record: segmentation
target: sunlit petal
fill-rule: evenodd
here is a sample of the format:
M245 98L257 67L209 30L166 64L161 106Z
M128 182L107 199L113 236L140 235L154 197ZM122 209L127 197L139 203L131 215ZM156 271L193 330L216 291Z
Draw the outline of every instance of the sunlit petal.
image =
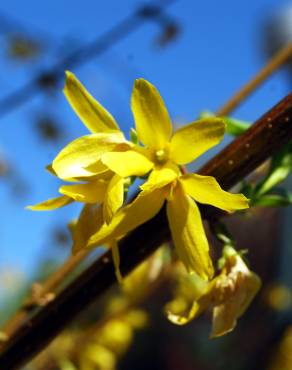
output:
M89 238L102 226L103 222L103 214L101 205L91 204L85 204L76 223L70 225L69 227L72 235L73 243L72 250L73 254L77 253L80 250L86 247Z
M103 207L104 216L105 222L109 224L112 219L113 216L117 211L123 204L124 198L124 180L118 175L114 175L108 185L104 200Z
M213 275L213 267L211 259L209 255L209 247L202 222L201 216L198 208L194 201L186 194L185 195L179 183L174 190L171 198L167 202L167 214L174 244L178 255L186 267L189 272L195 272L204 279L210 279Z
M107 132L119 130L118 125L112 116L98 101L94 99L76 77L71 72L67 71L66 74L66 81L65 85L64 90L65 95L71 106L74 110L81 120L89 130L93 133Z
M157 149L155 150L163 149L168 142L172 133L172 125L167 110L159 93L155 87L147 81L143 79L136 79L134 85L131 103L139 140L147 147Z
M133 150L129 150L124 152L110 152L103 155L101 159L104 164L110 169L117 174L122 177L137 176L142 176L149 172L153 166L153 162L143 155Z
M64 195L59 197L49 199L43 202L39 203L35 205L28 206L25 208L32 210L41 211L45 211L52 210L63 207L64 206L73 202L73 199L69 197Z
M120 150L126 146L128 146L122 134L118 133L104 133L100 134L94 134L81 137L71 142L63 149L60 152L54 160L52 164L53 169L59 178L66 180L71 178L92 176L96 173L105 171L106 167L99 162L100 159L103 154L109 151L116 150ZM88 169L89 165L92 168Z
M125 207L120 209L114 216L111 223L109 225L105 224L103 226L97 233L90 238L88 246L90 248L121 237L137 227L155 216L163 206L166 194L164 189L158 189L151 192L141 192L132 203Z
M176 163L182 165L191 162L203 153L217 144L222 140L225 130L225 125L223 120L219 118L207 118L196 121L177 130L172 137L170 145L170 156Z
M139 187L143 190L151 191L157 188L160 188L170 183L176 179L179 175L179 170L177 166L173 164L169 164L159 168L157 167L153 170L149 176L147 181L141 186Z
M59 192L72 198L77 201L88 203L92 203L103 202L106 192L108 184L102 180L95 181L84 184L64 185L59 188Z
M198 174L188 174L188 175L181 176L179 180L182 184L184 191L197 201L204 204L209 204L226 211L231 212L236 210L245 209L249 207L248 199L242 194L234 194L224 191L220 186L214 177L197 175Z

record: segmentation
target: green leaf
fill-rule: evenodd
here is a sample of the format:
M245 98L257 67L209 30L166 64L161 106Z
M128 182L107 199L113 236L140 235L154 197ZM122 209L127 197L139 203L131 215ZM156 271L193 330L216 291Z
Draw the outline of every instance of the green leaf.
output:
M233 136L238 136L245 132L250 126L251 125L249 122L236 119L235 119L231 117L223 117L226 124L226 133L227 133ZM204 118L215 117L216 117L212 112L208 111L203 111L199 116L200 119Z
M275 155L272 158L271 164L269 172L262 182L259 183L256 188L256 192L257 196L265 194L274 187L286 179L292 170L292 144L291 142L285 146Z
M240 120L229 117L225 117L224 120L226 124L226 133L227 133L233 136L238 136L245 132L250 126L250 123Z
M270 207L273 206L288 206L292 204L292 194L291 192L287 192L284 194L266 194L261 196L253 201L253 205L256 206Z
M244 180L242 181L241 182L241 186L239 192L240 193L244 194L248 199L252 199L254 196L255 188L254 190L254 185L253 185L249 183L245 180Z

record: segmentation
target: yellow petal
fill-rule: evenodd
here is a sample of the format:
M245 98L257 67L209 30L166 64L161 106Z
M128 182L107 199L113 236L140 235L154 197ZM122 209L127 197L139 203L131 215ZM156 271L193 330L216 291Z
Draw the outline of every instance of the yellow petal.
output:
M238 318L243 314L250 304L259 289L261 284L259 278L254 273L247 283L243 286L238 288L238 290L233 296L223 303L213 308L213 312L212 327L211 338L221 336L230 332L235 328Z
M66 181L75 182L80 182L85 181L83 182L90 181L88 180L93 181L99 179L109 180L113 175L113 172L107 169L105 165L104 165L100 162L98 162L93 165L86 168L86 171L88 171L89 176L71 178L67 178ZM50 164L46 166L46 168L52 175L57 176L57 175L53 169L51 164Z
M148 178L148 179L141 187L140 185L141 190L152 191L157 188L160 188L170 183L176 179L179 175L179 170L177 166L172 164L169 164L158 169L157 167L153 170Z
M72 252L74 254L86 247L89 238L102 226L103 222L103 216L102 207L99 205L86 204L83 208L78 219L76 223L70 226L70 229L73 241Z
M223 270L223 273L216 279L217 281L214 285L214 294L222 296L222 302L214 307L213 312L212 332L211 337L221 336L233 330L239 317L244 313L257 293L261 285L260 279L256 274L249 270L239 254L234 256L227 258L226 265Z
M70 71L66 71L66 81L65 85L64 90L65 95L71 106L84 124L92 133L107 132L114 131L118 131L119 129L118 125L110 113L100 104L94 99L80 82Z
M121 237L137 227L155 216L163 206L166 194L164 189L158 189L151 192L141 192L132 203L125 207L120 209L114 216L111 223L109 225L105 224L103 226L97 233L90 238L88 245L89 248L96 246Z
M112 219L113 216L117 211L123 204L124 198L124 180L118 175L114 175L108 185L106 193L104 200L103 207L104 218L106 223L109 224Z
M225 129L225 125L223 120L219 118L210 118L202 119L194 122L177 130L172 137L170 145L170 156L173 160L175 162L180 165L188 163L199 157L203 153L220 142L223 137Z
M186 306L186 302L182 299L179 297L168 303L166 307L166 311L167 319L173 323L173 324L180 325L184 325L188 323L192 320L198 315L200 311L200 307L198 303L196 301L192 303L191 307L184 307Z
M134 117L139 140L147 147L158 150L164 148L168 142L172 133L172 125L167 110L159 93L155 87L147 81L143 79L137 79L135 81L132 95L131 104Z
M212 278L213 274L213 267L211 259L209 255L209 247L202 222L201 216L198 208L194 201L186 194L183 191L179 183L178 183L173 192L172 198L167 201L167 214L170 228L174 244L179 257L189 272L195 272L204 279Z
M53 169L59 178L66 180L72 178L84 177L91 176L97 173L105 171L106 167L98 161L104 153L117 149L126 145L124 137L121 133L103 133L101 134L94 134L81 137L71 142L63 149L60 152L54 160L52 164ZM88 169L89 165L92 168Z
M220 186L214 177L197 175L198 174L191 174L182 176L179 180L182 184L184 191L197 201L204 204L208 204L229 212L235 211L236 210L245 209L249 207L248 199L242 194L234 194L224 191Z
M63 207L64 206L73 202L73 199L69 197L64 195L56 198L52 198L40 203L36 204L37 205L28 206L25 208L32 210L41 211L45 211L52 210Z
M175 269L174 272L179 275L176 276L177 282L175 289L175 297L172 301L168 302L165 308L167 317L171 322L177 325L185 325L199 315L208 305L210 300L207 300L210 283L202 279L196 274L188 274L182 272L181 269Z
M130 150L123 152L110 152L103 155L101 160L107 167L117 174L122 177L137 176L142 176L149 172L153 166L153 162L151 162L148 158L141 154L135 151Z
M92 203L103 202L106 192L108 184L102 180L95 181L84 184L64 185L59 188L59 192L70 197L77 201L87 203Z

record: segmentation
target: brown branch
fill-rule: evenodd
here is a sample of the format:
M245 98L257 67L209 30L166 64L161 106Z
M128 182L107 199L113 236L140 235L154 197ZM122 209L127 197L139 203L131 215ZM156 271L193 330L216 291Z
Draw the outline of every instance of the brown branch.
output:
M259 72L256 76L245 85L235 94L233 96L225 105L217 111L216 116L225 116L229 114L240 105L241 102L246 99L246 97L252 93L258 86L282 65L292 58L292 42L278 52Z
M112 286L116 281L112 259L110 251L90 266L58 296L21 327L10 341L8 341L0 356L0 368L6 370L17 369L45 347L69 323L82 311ZM229 145L202 168L199 172L204 175L215 176L224 189L231 187L241 180L281 147L292 139L292 94L290 94L271 110L262 117L245 133ZM120 242L121 266L122 274L126 275L160 246L164 242L170 238L170 233L168 227L164 208L156 217L141 226L128 235ZM202 214L205 219L212 219L218 216L218 211L211 207L201 207Z

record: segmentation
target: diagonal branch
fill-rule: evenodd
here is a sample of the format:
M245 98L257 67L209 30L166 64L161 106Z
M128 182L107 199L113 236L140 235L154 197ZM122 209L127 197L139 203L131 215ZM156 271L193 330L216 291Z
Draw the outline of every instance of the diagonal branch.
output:
M100 296L116 282L111 253L107 252L104 256L95 262L64 290L50 303L42 309L30 320L18 330L10 341L8 341L0 357L0 368L6 370L17 369L45 347L58 333L82 311ZM290 94L262 117L245 133L235 140L205 165L199 172L204 175L214 176L224 189L228 189L241 180L280 148L292 139L292 94ZM121 266L122 273L126 275L160 246L164 242L170 238L170 234L165 215L165 210L162 210L155 218L142 225L127 236L120 242ZM219 217L222 213L211 207L201 207L203 217L208 220Z

